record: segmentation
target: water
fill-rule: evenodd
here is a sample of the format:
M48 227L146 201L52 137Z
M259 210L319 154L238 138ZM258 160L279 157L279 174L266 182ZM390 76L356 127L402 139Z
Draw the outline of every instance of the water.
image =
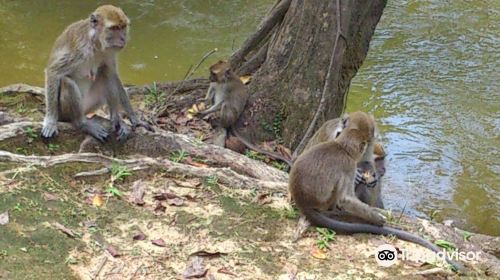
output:
M373 39L368 57L352 84L348 102L348 111L361 110L372 112L378 120L383 142L389 154L384 189L386 204L389 208L402 209L417 216L456 220L461 226L471 230L500 235L500 132L500 50L500 1L450 1L426 0L410 1L394 0L389 2ZM204 53L214 48L220 49L202 67L198 73L204 75L208 64L220 58L226 58L253 30L274 0L150 1L107 1L121 6L132 20L131 41L120 57L120 71L125 84L138 84L182 79L190 66L197 63ZM53 42L66 25L78 19L84 18L103 1L76 1L0 0L0 86L18 82L43 85L43 71Z

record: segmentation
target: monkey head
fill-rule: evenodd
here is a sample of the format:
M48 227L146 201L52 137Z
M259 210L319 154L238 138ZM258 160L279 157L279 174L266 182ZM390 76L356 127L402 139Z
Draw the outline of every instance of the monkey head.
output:
M90 25L90 34L98 47L103 51L109 50L118 51L124 48L127 42L128 28L130 21L121 8L110 5L104 5L99 7L91 14L89 19Z
M209 68L210 74L209 78L210 82L224 83L231 79L233 76L237 76L232 72L229 62L220 60L214 64Z

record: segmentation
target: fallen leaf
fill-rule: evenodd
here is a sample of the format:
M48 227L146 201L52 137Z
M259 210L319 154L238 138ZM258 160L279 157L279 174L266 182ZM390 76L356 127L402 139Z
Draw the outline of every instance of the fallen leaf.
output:
M155 200L159 200L161 201L169 199L179 198L179 196L173 193L169 192L161 192L163 193L153 195L153 197Z
M236 277L237 275L229 270L229 269L225 267L222 267L218 269L217 272L220 273L229 275L234 276Z
M159 239L151 240L152 244L160 247L166 247L166 244L164 240L160 238Z
M280 154L287 159L291 160L292 156L291 154L291 150L284 146L280 144L279 143L276 147L276 151Z
M187 266L183 273L183 277L187 279L194 278L200 278L205 276L208 270L209 269L205 267L203 263L203 258L196 256L192 258L191 259L190 264Z
M55 201L60 199L57 195L45 192L44 191L43 196L46 201Z
M8 211L5 212L0 214L0 225L5 225L9 223L9 216Z
M76 236L73 230L72 230L57 222L53 222L55 223L52 223L53 227L59 230L64 233L68 236L72 238L74 238Z
M205 110L205 103L201 102L203 103L195 104L193 104L191 108L186 111L186 117L189 119L193 119L196 115L199 112Z
M243 75L245 76L240 76L240 79L243 83L244 84L246 85L247 84L251 81L252 77L251 75Z
M113 246L112 245L108 245L106 249L111 255L111 256L116 257L120 256L121 255L117 249Z
M138 180L134 182L132 186L132 191L129 197L129 202L133 203L140 206L144 205L145 203L143 199L145 193L145 189L144 184L142 180Z
M317 259L327 259L327 257L326 250L324 250L320 249L315 246L314 245L310 252L311 256L312 256Z
M87 229L92 227L97 228L97 225L95 221L91 220L86 220L88 221L84 221L83 224L86 229L87 227Z
M258 195L253 200L261 205L263 205L268 204L272 202L272 200L269 195L268 193L262 193Z
M199 179L195 178L190 178L192 179L187 179L179 180L175 179L173 180L178 186L188 188L195 188L201 185L202 184Z
M104 200L102 196L99 194L95 194L92 199L92 205L96 207L100 207L104 204Z
M172 206L182 206L184 204L184 200L181 198L175 198L171 199L167 199L167 203Z
M157 201L156 208L155 206L154 212L158 214L159 213L164 213L166 211L166 207L159 201Z
M143 232L139 231L133 236L133 240L139 241L144 240L146 239L146 235Z
M219 257L223 255L227 255L227 253L217 252L210 252L202 250L189 254L192 256L206 257L210 258Z

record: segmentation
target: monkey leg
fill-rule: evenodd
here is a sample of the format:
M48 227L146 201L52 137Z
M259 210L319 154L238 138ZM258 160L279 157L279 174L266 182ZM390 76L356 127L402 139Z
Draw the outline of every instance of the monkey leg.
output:
M99 124L93 120L88 120L85 116L84 107L83 109L84 100L78 86L74 80L68 77L64 77L62 81L63 85L61 86L60 101L60 119L63 121L71 121L76 128L94 137L99 141L104 142L108 136L107 131Z
M378 212L373 208L362 202L354 196L347 195L339 201L338 206L342 209L349 213L350 215L358 217L370 223L375 225L382 226L385 222L385 218Z

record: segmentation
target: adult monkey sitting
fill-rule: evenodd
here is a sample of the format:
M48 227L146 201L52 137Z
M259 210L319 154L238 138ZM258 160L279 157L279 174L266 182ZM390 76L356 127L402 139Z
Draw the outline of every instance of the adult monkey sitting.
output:
M85 115L106 103L109 108L112 126L115 130L119 141L127 139L129 133L129 129L120 116L120 108L126 112L134 130L138 125L152 131L152 129L148 124L139 120L132 108L128 97L117 72L116 54L126 46L128 31L129 19L120 8L110 5L104 5L97 8L88 19L78 21L68 26L55 42L45 73L46 77L46 113L41 134L45 138L53 137L58 133L57 126L57 121L67 121L72 123L76 129L88 134L103 142L108 138L108 133L96 120L87 119Z

